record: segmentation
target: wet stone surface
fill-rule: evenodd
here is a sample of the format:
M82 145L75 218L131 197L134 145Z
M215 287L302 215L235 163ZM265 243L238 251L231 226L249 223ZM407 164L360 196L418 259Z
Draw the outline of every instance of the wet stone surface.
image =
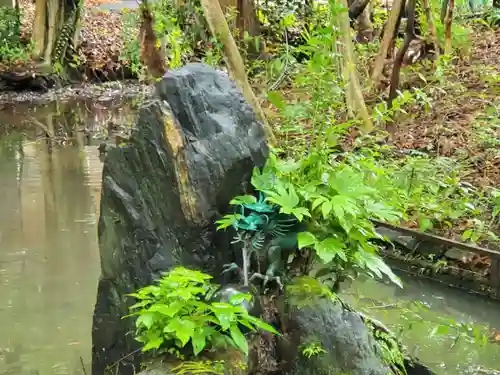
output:
M245 101L241 93L227 75L202 64L189 64L178 70L170 71L157 86L157 94L142 106L136 124L128 143L108 149L104 164L99 227L99 242L101 261L101 273L93 326L93 374L100 374L109 366L119 363L112 371L123 375L134 374L134 369L139 369L140 354L132 354L139 346L133 337L134 319L121 319L134 301L124 296L153 282L160 272L180 264L189 267L197 267L216 276L221 272L222 264L234 260L229 236L224 232L217 232L214 222L222 212L227 212L229 199L248 190L250 177L254 167L264 165L268 150L263 130L252 109Z

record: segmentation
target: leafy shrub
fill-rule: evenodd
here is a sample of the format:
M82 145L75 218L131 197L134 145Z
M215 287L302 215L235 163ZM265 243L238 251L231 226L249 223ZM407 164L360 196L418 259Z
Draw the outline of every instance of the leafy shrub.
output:
M290 159L283 161L272 154L261 172L255 168L251 184L259 191L264 193L268 202L280 206L280 213L293 215L300 221L305 221L308 230L298 234L298 248L313 248L317 257L315 265L321 264L322 274L336 274L336 279L341 279L353 270L361 271L377 277L388 276L396 285L401 285L400 281L376 254L377 248L370 240L380 237L375 231L371 218L392 222L400 220L401 213L383 202L378 191L365 183L364 173L355 169L348 165L334 165L330 163L328 154L314 151L300 160ZM225 225L232 220L238 220L238 214L226 216L221 222Z
M28 48L25 47L21 41L21 34L20 29L21 25L19 12L13 7L0 7L0 60L9 62L21 60L26 61L28 58Z
M187 269L183 267L177 267L165 275L158 281L158 285L147 286L130 295L136 298L140 301L129 308L137 311L127 316L137 316L136 323L137 330L135 339L144 344L143 351L165 347L176 353L191 342L193 354L197 355L206 348L230 345L240 350L244 353L248 354L248 344L245 337L239 327L242 325L252 330L260 328L273 333L279 334L274 328L261 320L248 314L247 310L240 305L242 301L251 299L250 295L241 293L233 296L229 303L215 302L209 302L218 286L210 282L211 276L201 272Z

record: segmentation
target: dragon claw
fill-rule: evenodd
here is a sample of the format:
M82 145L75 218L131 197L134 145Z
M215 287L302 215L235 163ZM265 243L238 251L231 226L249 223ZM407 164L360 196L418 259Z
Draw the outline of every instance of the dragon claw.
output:
M275 281L278 285L281 291L282 289L283 291L283 285L279 276L275 276L263 275L259 273L255 273L250 277L250 281L252 281L256 278L263 280L263 283L264 287L271 281Z
M223 267L222 273L226 273L234 270L241 271L240 267L235 263L234 262L232 263L225 264L221 267Z

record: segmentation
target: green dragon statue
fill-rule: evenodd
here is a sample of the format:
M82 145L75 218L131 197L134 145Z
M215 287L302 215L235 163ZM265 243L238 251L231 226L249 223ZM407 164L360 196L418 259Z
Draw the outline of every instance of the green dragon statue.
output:
M239 204L240 217L232 223L237 232L235 239L232 244L242 242L242 255L243 261L242 268L235 263L225 264L223 272L238 271L242 278L245 286L257 278L263 280L264 288L269 281L274 281L283 289L282 279L289 253L297 249L297 234L301 225L295 216L279 213L279 206L267 204L264 193L260 192L256 203ZM251 274L250 268L253 254L255 255L257 270ZM261 273L261 263L266 263L266 270L264 274Z

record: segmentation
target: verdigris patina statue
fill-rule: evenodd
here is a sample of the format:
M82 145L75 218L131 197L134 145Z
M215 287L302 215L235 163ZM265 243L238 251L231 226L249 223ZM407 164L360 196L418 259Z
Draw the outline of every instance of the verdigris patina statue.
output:
M237 206L238 214L232 216L232 225L237 232L233 244L242 243L242 253L243 263L241 267L234 263L224 264L224 272L235 271L239 272L245 286L257 279L262 279L264 288L271 281L275 281L282 290L283 286L282 279L285 275L285 265L289 254L297 249L297 235L301 230L301 225L295 216L281 213L279 206L268 203L264 192L258 192L258 199L252 200L250 196L245 196L240 202ZM252 273L252 254L255 254L256 268ZM262 264L265 264L265 274L261 272Z

